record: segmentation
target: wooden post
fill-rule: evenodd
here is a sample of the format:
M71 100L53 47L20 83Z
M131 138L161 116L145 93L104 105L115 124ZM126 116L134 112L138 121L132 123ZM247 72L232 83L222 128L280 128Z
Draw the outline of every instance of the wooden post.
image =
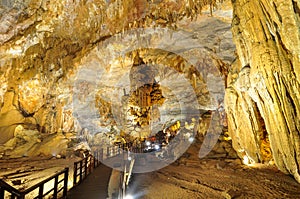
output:
M100 159L100 153L98 149L97 151L97 155L96 158L97 156L96 162L97 160L97 167L98 167Z
M104 158L104 151L102 147L100 150L100 160L102 161Z
M69 168L64 168L66 169L64 175L64 183L63 194L63 198L66 198L67 197L68 183L68 178Z
M5 191L1 186L0 189L0 198L4 198Z
M59 175L55 176L54 185L54 189L53 192L54 190L53 197L55 199L57 199L58 183L58 176Z
M94 152L93 161L93 167L96 168L97 166L97 161L96 163L97 159L96 157L97 157Z
M107 153L106 157L108 158L110 155L110 149L111 148L107 147Z
M94 166L94 160L95 160L93 155L90 155L89 158L89 163L88 167L89 169L89 173L93 172L92 171L92 168L94 168L93 164Z
M73 181L73 186L77 185L76 184L77 178L77 163L74 163L74 168Z
M25 199L25 194L22 194L18 196L17 197L17 199ZM13 194L12 197L14 199L16 196L16 195Z
M43 184L39 187L39 191L38 198L41 199L43 198L44 184Z
M80 161L80 178L79 183L83 182L82 181L82 163L84 162Z
M85 161L84 166L84 175L85 173L84 179L87 175L88 169L87 165L88 167L87 163L88 165L88 160L89 156L88 156L83 160Z
M94 167L95 169L98 165L98 158L99 154L97 153L99 153L97 149L94 153Z

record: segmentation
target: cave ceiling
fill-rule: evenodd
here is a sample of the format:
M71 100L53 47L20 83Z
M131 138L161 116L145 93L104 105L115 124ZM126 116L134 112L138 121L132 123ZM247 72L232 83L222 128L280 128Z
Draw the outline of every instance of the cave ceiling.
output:
M220 73L220 69L225 67L234 60L234 46L231 40L230 28L228 11L222 12L218 18L196 19L201 11L209 13L206 3L202 3L191 1L68 1L61 0L51 4L47 1L36 1L32 0L21 4L17 1L12 4L3 4L1 16L1 27L2 33L0 39L1 45L1 87L2 113L17 111L11 114L18 114L20 124L27 118L31 118L42 131L48 132L61 130L65 131L76 130L86 127L91 127L91 131L97 132L101 130L110 131L112 125L119 128L124 128L122 112L122 101L126 95L130 95L129 100L133 98L132 78L129 74L133 69L135 57L139 56L145 66L155 70L150 86L156 89L156 97L152 91L152 101L147 107L159 106L161 110L155 108L154 112L159 113L161 117L165 117L158 126L162 127L166 121L182 118L178 113L184 109L185 113L202 110L211 110L216 108L218 99L224 100L224 76ZM73 126L66 120L71 120L70 111L77 120ZM153 99L160 95L161 102L153 103ZM94 126L103 126L105 129L98 129ZM144 80L143 84L148 85L148 80ZM81 100L89 103L82 105ZM138 104L130 103L132 107ZM214 27L208 26L212 22ZM194 116L187 116L189 120ZM175 118L169 118L173 114Z

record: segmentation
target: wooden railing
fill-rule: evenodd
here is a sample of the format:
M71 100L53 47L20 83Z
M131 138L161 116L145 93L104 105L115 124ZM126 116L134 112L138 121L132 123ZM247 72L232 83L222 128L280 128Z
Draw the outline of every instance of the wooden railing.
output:
M101 149L99 150L97 150L93 152L93 156L94 160L93 159L94 163L94 168L98 167L101 163L101 162L103 159L103 154L104 156L103 151L105 150Z
M4 181L1 178L0 183L0 199L4 199L7 195L6 194L8 191L8 197L10 197L10 199L25 199L25 196L31 193L37 189L38 189L38 194L39 195L30 197L36 199L41 199L51 194L52 192L52 197L50 197L54 199L61 198L66 198L67 195L68 177L69 168L66 168L61 171L38 183L29 188L24 190L25 191L20 191L8 184ZM45 184L54 179L54 183L52 188L45 193L44 192L44 186ZM63 175L63 179L59 179L61 175Z
M143 153L144 151L145 146L143 144L139 144L139 145L132 147L131 146L131 151L134 153Z
M144 153L145 145L141 143L139 144L132 145L131 143L123 143L125 144L121 144L113 146L108 146L106 150L106 158L113 157L120 154L124 151L129 151L135 153Z
M73 186L75 186L81 183L92 171L94 164L94 157L92 155L88 155L87 157L83 159L76 162L74 162L74 167L73 182Z
M104 158L108 158L113 157L120 154L122 150L120 146L116 146L114 145L112 146L107 147L105 151L106 152L104 155L104 149L102 148L93 152L92 151L93 155L89 155L85 158L81 160L74 163L73 183L73 187L78 185L92 172L93 168L95 168L99 166Z
M115 157L113 156L119 155L122 151L121 145L114 145L112 146L108 146L106 149L106 158Z
M38 195L29 198L41 199L47 196L49 197L52 192L51 198L55 199L60 198L66 198L68 189L68 176L69 168L65 168L65 169L55 174L35 185L23 191L18 190L0 179L0 199L5 199L3 198L8 197L11 199L25 199L25 196L29 194L33 194L33 191L38 190ZM143 145L134 147L128 144L122 144L107 147L105 150L102 148L93 152L93 155L89 155L85 158L81 160L74 163L73 182L73 186L79 185L92 171L94 167L95 168L99 166L104 158L110 158L120 154L124 151L122 150L138 153L143 153ZM45 189L44 184L54 179L54 184L52 189L48 190L44 193ZM122 179L122 182L126 181L125 175ZM61 174L65 176L61 180L60 178Z

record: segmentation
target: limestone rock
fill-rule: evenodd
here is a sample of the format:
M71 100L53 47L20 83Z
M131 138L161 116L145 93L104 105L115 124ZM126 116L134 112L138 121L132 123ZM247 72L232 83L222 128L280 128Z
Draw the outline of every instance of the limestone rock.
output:
M25 156L34 157L41 156L52 156L57 157L57 155L64 156L68 155L67 152L68 144L71 140L71 138L61 133L54 134L50 135L46 135L42 136L37 130L31 130L25 129L20 125L15 128L14 137L5 143L0 149L6 157L13 158L17 158Z
M2 144L9 140L9 139L13 138L16 126L19 124L21 124L24 122L24 118L22 114L17 110L15 109L11 109L11 110L3 114L1 114L0 119L0 129L1 135L0 140L0 144Z
M22 109L25 113L29 115L34 113L38 110L43 106L45 100L44 99L47 93L47 91L44 86L42 86L40 81L36 79L25 82L19 86L20 93L19 91L19 104Z
M275 162L279 169L294 176L297 181L300 182L300 170L299 166L300 160L300 137L299 133L300 127L300 92L299 94L300 86L300 62L299 58L300 50L300 35L299 2L291 0L268 0L251 1L237 0L233 1L234 13L232 24L232 29L240 62L240 65L236 64L233 67L228 77L230 84L226 92L226 101L228 117L229 131L232 137L233 145L240 157L246 155L256 162L267 162L271 160L270 155L271 151ZM247 68L247 73L242 72L245 67Z

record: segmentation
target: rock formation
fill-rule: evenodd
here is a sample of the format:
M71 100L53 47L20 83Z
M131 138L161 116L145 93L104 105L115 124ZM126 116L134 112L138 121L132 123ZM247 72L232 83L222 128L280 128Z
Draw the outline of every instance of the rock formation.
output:
M226 101L229 124L229 132L232 137L234 146L240 157L246 156L254 162L268 162L272 157L279 169L294 176L299 183L300 181L300 119L300 92L300 87L299 83L300 79L300 34L299 1L289 0L254 1L234 0L233 5L234 11L232 23L232 30L237 49L238 58L231 68L228 78L228 87L226 91Z

